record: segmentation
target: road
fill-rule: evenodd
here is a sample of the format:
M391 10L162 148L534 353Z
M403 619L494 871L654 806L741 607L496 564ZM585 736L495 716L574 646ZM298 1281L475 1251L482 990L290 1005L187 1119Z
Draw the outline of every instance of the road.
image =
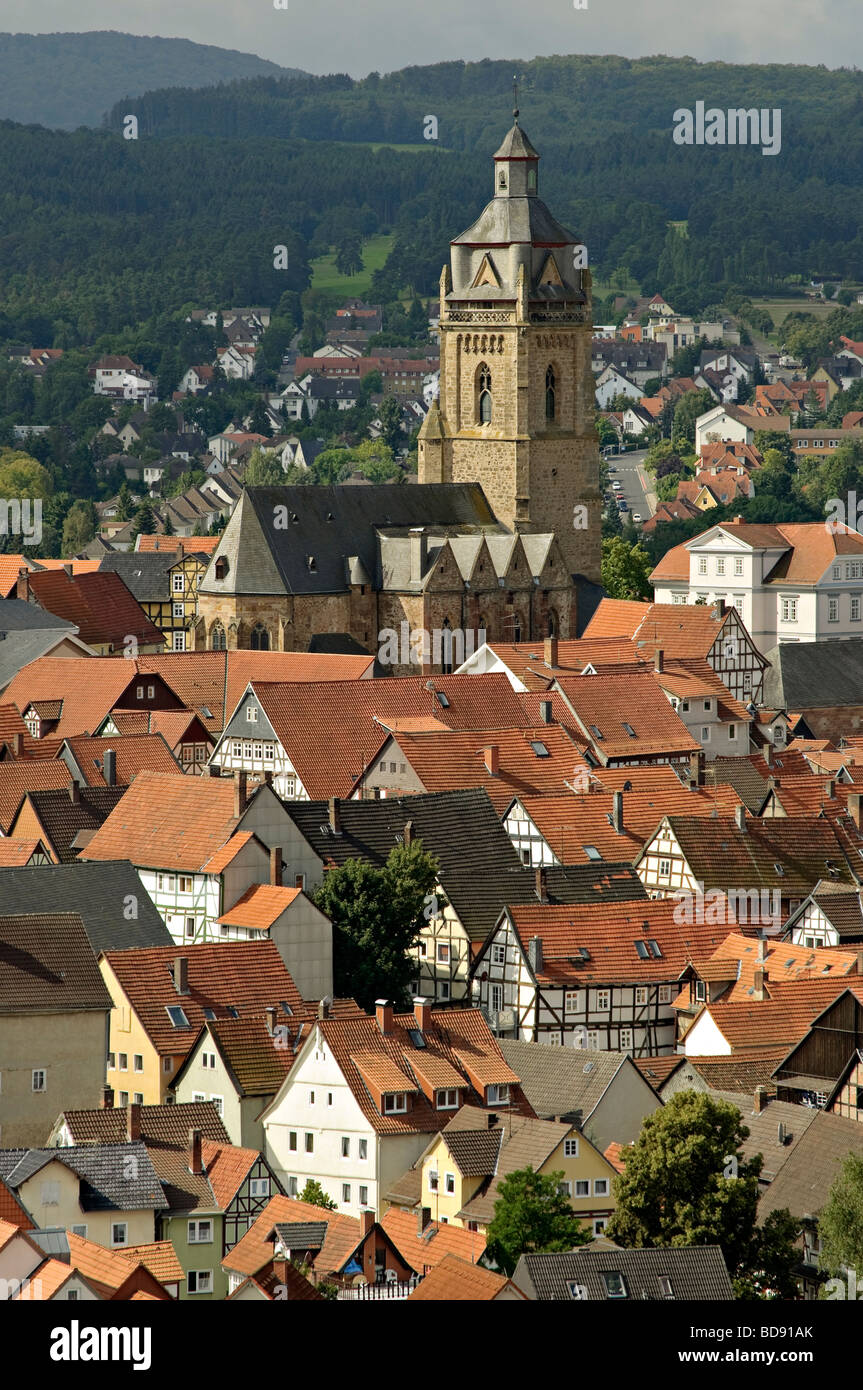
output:
M644 460L647 450L639 450L609 457L606 461L609 467L609 482L619 481L621 485L620 496L624 497L630 509L630 513L620 513L623 520L633 513L639 513L644 521L652 516L656 506L656 496L650 489L650 481L644 469Z

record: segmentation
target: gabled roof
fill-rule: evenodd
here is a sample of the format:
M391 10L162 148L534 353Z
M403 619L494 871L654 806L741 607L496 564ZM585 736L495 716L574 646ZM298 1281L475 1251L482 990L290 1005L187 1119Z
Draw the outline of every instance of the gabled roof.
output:
M816 1017L847 989L863 1002L863 984L855 979L840 976L835 979L827 978L772 985L769 996L760 1001L728 1002L720 999L700 1010L687 1035L693 1033L704 1014L708 1013L714 1024L734 1052L764 1051L772 1046L783 1049L783 1055L807 1033Z
M294 1015L302 1012L302 999L273 942L266 941L198 945L186 952L189 992L181 995L176 990L171 969L174 960L184 954L180 947L105 952L105 957L154 1047L161 1055L185 1056L205 1020L204 1009L211 1008L218 1018L232 1017L227 1010L234 1006L241 1018L258 1016L268 1006L278 1006L283 999ZM174 1026L167 1010L179 1005L188 1020L188 1026Z
M827 819L804 817L767 818L747 817L745 830L740 830L734 819L693 817L673 814L666 819L690 868L707 889L735 884L746 885L747 890L778 890L783 898L806 897L821 879L830 878L850 885L859 881L860 875L850 864L833 824Z
M423 1279L408 1297L414 1301L490 1301L495 1299L505 1290L515 1288L506 1276L484 1268L461 1258L455 1254L447 1254Z
M592 1301L608 1301L610 1296L603 1274L614 1273L624 1277L628 1301L647 1299L662 1300L667 1296L660 1281L664 1278L670 1280L674 1298L695 1301L732 1301L734 1294L720 1246L703 1245L683 1248L610 1249L577 1249L571 1252L521 1255L512 1280L531 1300L571 1302L573 1295L568 1287L573 1284L584 1290L579 1297Z
M360 1219L338 1212L325 1211L320 1207L294 1198L278 1195L273 1197L234 1247L222 1260L225 1270L250 1276L258 1274L272 1263L275 1245L274 1237L277 1225L288 1224L326 1223L326 1231L322 1246L311 1262L314 1270L319 1277L332 1272L339 1273L348 1262L363 1237Z
M397 750L406 760L427 792L445 791L474 786L484 787L496 809L501 812L515 796L561 792L573 776L573 764L579 753L572 737L560 725L543 725L536 729L494 729L487 732L398 728L393 734ZM498 772L489 773L484 754L491 746L497 750ZM386 750L381 748L381 757L386 758Z
M5 761L0 764L0 830L7 835L26 794L33 791L52 789L63 789L68 802L68 789L73 780L71 772L65 763L53 760L48 761L36 760L17 762Z
M0 873L0 900L5 910L25 917L34 912L44 915L71 912L79 916L94 954L104 950L124 951L136 947L159 947L171 944L170 934L131 864L127 860L101 863L82 863L3 869ZM121 906L133 899L137 906L136 916L127 919Z
M111 1010L111 1000L103 982L80 916L74 913L56 913L41 915L0 917L0 1014L12 1015L46 1013L64 1015L68 1013Z
M653 674L647 671L643 673L565 677L557 678L556 685L573 711L580 728L603 763L610 759L676 755L681 757L699 751L700 747L658 686Z
M704 966L721 965L731 973L723 977L734 981L722 998L724 1002L745 1002L752 998L756 970L763 971L767 996L771 997L776 985L858 975L857 951L844 951L834 948L811 948L795 945L788 941L766 940L761 942L732 931L719 945ZM696 961L695 970L705 979L711 973Z
M165 640L161 631L148 618L119 575L100 570L71 576L61 569L56 571L30 572L29 585L41 607L76 625L82 641L89 644L108 644L122 651L132 636L141 645L162 646Z
M858 704L863 676L863 639L850 637L838 643L825 640L820 641L780 644L766 654L770 664L764 678L763 703L785 709L832 708Z
M0 1176L14 1190L55 1160L67 1167L81 1179L80 1202L83 1211L163 1210L168 1204L144 1143L137 1142L108 1145L88 1145L84 1147L0 1150Z
M187 1062L198 1043L208 1036L220 1055L240 1095L273 1096L279 1089L311 1027L312 1022L300 1022L279 1010L277 1026L283 1026L285 1046L275 1046L264 1014L236 1019L222 1018L207 1021L190 1047ZM175 1087L188 1063L184 1063L173 1076Z
M68 789L29 792L25 799L38 818L50 847L63 865L77 862L79 852L85 842L85 837L95 831L118 804L124 794L125 787L86 786L79 789L76 800L71 800Z
M786 1208L796 1217L810 1216L817 1217L827 1202L832 1185L839 1175L843 1161L850 1153L860 1157L863 1152L863 1127L856 1121L818 1110L775 1179L761 1196L758 1208L758 1223L763 1223L773 1210Z
M23 713L32 702L53 701L60 704L58 727L55 732L62 737L93 733L101 724L112 707L121 703L126 692L154 668L145 664L145 659L118 659L114 657L62 658L43 657L22 669L11 682L4 693L4 700L12 703ZM135 703L133 697L129 696L129 704Z
M202 1102L114 1107L86 1110L63 1110L55 1125L55 1130L62 1121L75 1146L90 1144L120 1144L128 1142L128 1126L132 1120L140 1130L139 1139L150 1148L187 1148L189 1129L199 1129L206 1139L228 1143L229 1137L214 1102Z
M233 779L216 779L148 772L141 772L83 850L81 857L88 860L130 859L139 866L201 872L206 864L230 839L239 823L234 813L235 784Z
M66 1234L71 1268L78 1271L95 1287L108 1296L122 1286L136 1268L142 1266L150 1271L160 1284L184 1283L185 1273L170 1241L161 1241L109 1250L69 1230Z
M475 1263L483 1254L486 1244L486 1235L447 1223L441 1223L436 1220L428 1222L421 1236L418 1232L417 1214L392 1205L383 1215L380 1224L408 1265L420 1274L436 1267L448 1256L456 1256L461 1260Z
M522 1087L537 1114L546 1120L556 1116L578 1116L574 1121L584 1130L590 1117L620 1072L628 1069L632 1063L624 1053L562 1047L541 1043L528 1043L512 1039L500 1039L500 1046L504 1057L521 1078ZM650 1061L661 1062L667 1059L657 1058Z
M254 884L225 912L217 920L218 924L235 925L267 931L303 892L299 889L269 884Z

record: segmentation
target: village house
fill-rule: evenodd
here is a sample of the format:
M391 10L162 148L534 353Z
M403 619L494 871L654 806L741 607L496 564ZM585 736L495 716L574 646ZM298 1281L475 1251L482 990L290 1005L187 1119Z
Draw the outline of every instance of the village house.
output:
M735 1296L720 1246L710 1245L681 1248L641 1249L603 1248L599 1245L562 1253L523 1254L513 1274L513 1283L530 1301L621 1301L651 1299L655 1301L673 1300L721 1302L732 1301Z

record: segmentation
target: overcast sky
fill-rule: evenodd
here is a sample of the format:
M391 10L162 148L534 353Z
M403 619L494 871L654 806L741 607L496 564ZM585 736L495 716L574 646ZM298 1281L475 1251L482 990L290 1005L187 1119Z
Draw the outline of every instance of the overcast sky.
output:
M316 73L347 72L354 76L455 59L507 58L522 61L539 55L586 53L637 57L660 53L706 60L823 64L834 67L854 65L861 0L722 0L587 0L588 9L576 10L572 0L481 0L287 0L288 10L275 10L273 0L149 0L146 7L106 9L103 0L43 0L39 6L22 7L19 0L0 0L0 31L46 33L111 28L135 34L183 38L260 55L278 63Z

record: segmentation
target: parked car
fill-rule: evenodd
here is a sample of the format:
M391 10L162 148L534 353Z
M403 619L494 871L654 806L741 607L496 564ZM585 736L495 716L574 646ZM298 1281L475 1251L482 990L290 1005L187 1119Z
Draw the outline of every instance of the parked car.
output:
M622 485L619 480L614 480L611 484L612 489L616 492L621 491Z
M624 512L628 511L629 509L627 502L623 498L619 498L617 503L619 511Z
M632 518L633 522L640 523L642 522L642 515L637 512L632 512Z

